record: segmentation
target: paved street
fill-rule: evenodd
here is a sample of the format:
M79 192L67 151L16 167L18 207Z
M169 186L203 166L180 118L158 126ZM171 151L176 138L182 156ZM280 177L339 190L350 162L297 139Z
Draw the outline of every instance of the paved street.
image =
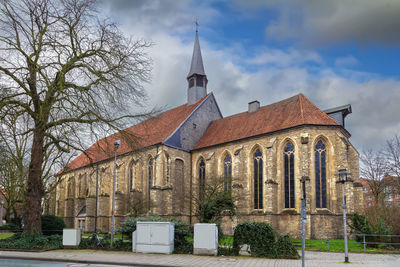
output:
M91 251L87 250L81 251L75 250L56 250L58 251L38 252L26 252L0 251L0 258L40 259L45 260L54 260L68 262L73 262L99 264L113 264L129 266L225 266L280 266L284 267L297 266L301 266L301 260L281 260L241 257L217 257L184 255L167 255L145 254L125 252ZM400 255L378 254L350 254L351 267L360 266L366 267L369 266L385 266L389 267L400 266ZM335 266L344 266L343 261L344 257L343 253L307 252L306 257L306 266L322 266L326 267Z

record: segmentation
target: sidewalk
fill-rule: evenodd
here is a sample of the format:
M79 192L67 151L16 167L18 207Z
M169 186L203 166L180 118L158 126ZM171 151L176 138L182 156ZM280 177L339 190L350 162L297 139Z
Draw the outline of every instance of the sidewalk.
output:
M85 263L102 264L113 264L133 266L216 266L220 267L225 266L252 266L282 266L286 267L295 266L301 266L301 260L283 260L242 257L225 257L221 256L215 257L174 254L170 255L150 254L144 254L128 252L117 252L86 250L55 250L57 251L37 252L26 252L0 251L0 258L8 258L29 259ZM400 266L400 255L376 254L350 254L351 267L360 266ZM336 266L345 266L343 253L306 252L306 266L321 266L325 267Z

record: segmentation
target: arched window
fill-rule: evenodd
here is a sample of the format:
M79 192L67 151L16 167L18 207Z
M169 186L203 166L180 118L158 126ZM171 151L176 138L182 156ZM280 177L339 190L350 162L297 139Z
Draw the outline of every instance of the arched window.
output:
M316 208L326 208L327 206L326 187L326 149L324 143L320 140L316 143L315 150L315 177L316 199Z
M130 168L129 171L129 190L132 191L133 191L134 187L135 180L134 182L135 176L135 165L136 164L132 163Z
M258 148L254 154L254 209L263 209L263 167L262 152Z
M294 146L290 143L288 143L284 149L284 186L285 204L285 208L295 208L295 188L294 167Z
M152 182L153 177L154 179L153 174L153 158L151 158L149 159L148 168L148 185L149 199L150 197L150 192L153 180Z
M203 159L202 158L199 164L199 199L202 200L203 200L204 196L205 186L205 163Z
M229 190L230 192L232 185L232 161L230 155L226 155L225 159L224 160L224 190L227 191Z

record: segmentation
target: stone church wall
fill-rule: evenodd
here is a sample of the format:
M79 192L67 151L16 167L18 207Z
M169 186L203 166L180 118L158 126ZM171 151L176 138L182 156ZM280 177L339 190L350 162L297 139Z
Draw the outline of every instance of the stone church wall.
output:
M199 161L204 158L206 165L206 179L215 179L223 176L223 160L228 153L232 158L233 194L238 200L238 210L241 215L237 221L232 223L225 222L223 229L228 233L232 233L232 228L240 221L265 221L270 223L281 233L287 232L297 236L300 232L300 224L301 178L306 177L307 209L310 218L307 235L315 238L330 232L335 233L342 227L341 220L337 218L341 211L341 184L336 182L339 178L335 175L339 169L346 169L350 171L352 181L346 183L346 193L348 201L348 213L361 209L357 202L361 195L360 190L356 185L358 180L358 153L348 141L347 133L339 128L316 126L307 126L288 130L273 134L252 138L212 147L193 151L192 156L193 182L193 193L198 195ZM326 146L327 160L326 172L327 182L327 208L316 208L315 199L315 171L314 148L317 140L322 140ZM284 208L283 167L283 150L287 142L292 142L295 149L294 155L295 165L295 208ZM253 153L259 148L263 155L263 207L260 211L253 208Z
M223 229L226 234L231 234L237 224L244 221L267 221L281 233L288 232L295 236L299 236L300 226L300 209L301 187L300 178L306 177L307 207L309 220L306 226L308 237L321 237L328 232L335 233L341 228L341 184L337 182L336 171L344 168L351 171L350 181L346 183L346 193L348 201L348 212L353 212L363 208L358 203L362 197L361 189L358 185L358 153L348 141L347 132L339 128L319 126L305 126L271 134L250 138L208 148L197 150L191 153L160 144L136 152L117 157L117 181L115 218L116 226L133 211L131 206L138 200L143 207L141 214L145 215L151 213L183 220L193 223L197 221L195 217L195 205L191 205L198 196L199 190L198 178L199 174L198 166L200 159L204 159L206 166L206 181L223 177L223 163L225 156L229 154L232 160L232 192L237 201L240 216L232 221L225 217L223 221ZM86 231L93 231L95 222L95 208L96 176L98 176L99 187L97 228L102 231L109 231L111 224L113 159L97 164L95 166L82 168L65 174L55 196L56 204L55 211L57 215L64 217L68 227L77 227L76 216L82 208L86 205ZM315 171L314 148L317 140L322 140L326 146L327 160L327 208L317 209L315 202ZM288 141L293 142L295 166L295 208L284 209L283 166L283 148ZM263 208L255 210L253 202L253 155L256 149L261 149L263 162ZM131 186L130 179L131 168L134 178ZM149 173L153 178L149 185ZM154 160L151 168L150 159Z

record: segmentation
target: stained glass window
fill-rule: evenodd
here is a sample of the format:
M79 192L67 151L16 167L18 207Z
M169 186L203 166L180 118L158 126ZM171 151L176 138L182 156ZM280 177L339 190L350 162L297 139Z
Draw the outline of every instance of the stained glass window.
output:
M200 200L202 200L204 196L205 184L205 163L203 159L200 161L199 168L199 196Z
M258 148L254 154L254 209L263 209L263 166L262 153Z
M285 146L284 151L284 188L285 204L285 208L295 208L295 188L294 167L294 146L290 143L289 143Z
M316 199L316 208L326 208L327 206L326 189L326 149L324 143L320 140L316 143L315 150L315 177Z
M225 191L229 191L231 190L232 182L232 161L230 155L227 155L224 160L224 189Z

